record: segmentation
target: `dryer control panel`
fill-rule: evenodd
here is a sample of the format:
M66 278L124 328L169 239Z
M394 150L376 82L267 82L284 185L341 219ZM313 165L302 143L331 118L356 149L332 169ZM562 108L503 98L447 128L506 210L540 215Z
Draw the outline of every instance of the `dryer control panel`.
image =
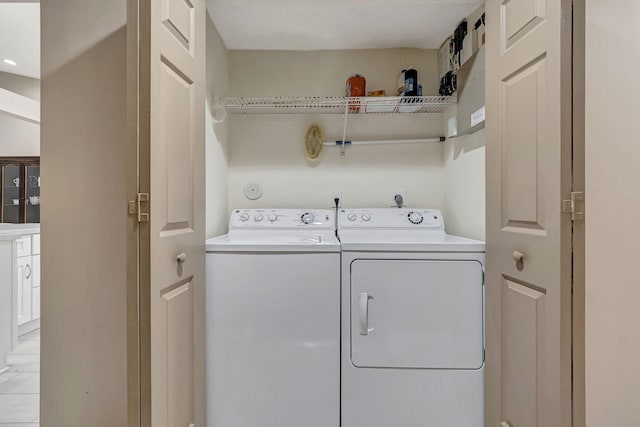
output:
M232 212L230 220L230 229L244 229L253 228L276 229L297 229L301 228L317 230L331 230L335 228L334 211L329 209L239 209Z
M338 216L339 228L344 229L410 229L444 230L444 222L440 210L428 209L394 208L384 208L382 209L340 209Z

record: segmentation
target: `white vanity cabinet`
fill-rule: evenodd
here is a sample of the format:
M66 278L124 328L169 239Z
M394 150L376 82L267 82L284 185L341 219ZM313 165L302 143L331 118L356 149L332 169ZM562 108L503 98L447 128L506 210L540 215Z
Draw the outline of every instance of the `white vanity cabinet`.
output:
M40 229L39 224L0 224L0 373L7 369L6 360L6 355L17 347L18 336L40 328Z
M39 328L40 308L40 234L34 234L32 235L26 235L16 240L17 251L16 274L17 316L18 336Z

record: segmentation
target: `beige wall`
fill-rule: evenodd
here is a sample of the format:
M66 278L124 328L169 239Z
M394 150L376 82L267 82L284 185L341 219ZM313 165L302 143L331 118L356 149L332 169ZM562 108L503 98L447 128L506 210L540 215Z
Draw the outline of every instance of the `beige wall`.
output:
M385 89L388 95L394 95L400 70L412 66L418 70L419 76L425 95L436 95L439 87L438 72L438 52L434 50L410 49L369 49L365 50L285 51L258 51L236 50L229 51L232 96L344 96L346 79L355 74L363 74L367 81L367 90Z
M228 223L228 121L215 123L211 114L211 107L214 103L213 98L227 97L229 85L228 64L228 51L208 14L206 31L207 41L206 85L207 89L207 109L205 117L206 158L207 164L206 172L207 188L206 214L207 220L207 237L212 237L226 232Z
M465 237L484 240L485 235L485 132L482 128L475 133L447 140L444 145L444 186L445 199L444 216L448 233Z
M0 113L0 157L40 156L40 125Z
M127 173L126 84L126 4L126 0L51 0L41 3L42 45L42 227L41 427L73 426L112 427L126 426L127 417L126 322L127 318L126 279L127 244L126 177Z
M40 156L40 125L11 116L0 113L0 157L21 156ZM0 88L2 88L31 99L38 101L40 100L40 80L4 72L0 72Z
M640 299L640 268L639 257L640 227L637 222L640 209L640 144L638 140L638 119L640 115L640 85L638 78L640 40L637 36L637 24L640 20L640 3L636 0L587 0L586 5L586 300L586 412L588 427L616 426L625 427L637 426L640 421L640 375L638 371L640 348L640 311L637 306Z
M485 241L485 133L484 128L473 133L446 140L444 147L444 163L445 201L444 216L447 233ZM471 28L484 12L484 3L466 18ZM450 134L448 127L449 119L456 116L457 112L456 107L450 107L443 117L446 135Z
M408 205L440 208L444 207L442 144L387 145L347 147L346 157L340 157L337 147L326 147L317 162L307 162L303 148L304 137L309 125L316 123L322 127L328 140L342 139L343 117L339 115L314 115L282 116L234 116L229 119L230 132L229 207L332 207L334 194L341 194L344 207L375 207L392 205L395 192L406 192ZM390 94L394 89L400 69L411 65L418 69L425 94L437 94L437 52L433 50L407 49L381 49L377 50L296 52L252 51L230 51L230 93L235 96L344 96L346 78L356 73L363 74L367 80L367 90L384 89ZM347 139L415 138L441 136L443 132L441 117L418 115L350 116ZM243 193L244 185L255 182L263 186L264 196L256 201L247 200Z

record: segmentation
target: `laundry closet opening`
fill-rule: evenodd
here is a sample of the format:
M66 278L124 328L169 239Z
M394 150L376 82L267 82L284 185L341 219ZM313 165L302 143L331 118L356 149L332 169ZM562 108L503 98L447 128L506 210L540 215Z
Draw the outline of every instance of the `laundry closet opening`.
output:
M484 426L484 267L485 261L484 4L476 1L410 3L416 10L392 18L397 6L376 2L369 14L360 2L300 3L268 7L255 3L232 7L231 2L211 0L207 22L207 99L206 132L207 180L206 306L207 426L229 425L374 427L392 425ZM344 24L355 12L367 20Z
M467 134L439 141L456 133L457 97L440 97L441 80L447 71L452 56L467 69L483 51L482 21L484 5L480 2L428 3L418 5L407 24L396 28L376 20L341 31L336 29L341 22L330 10L347 6L330 5L310 23L293 22L279 34L265 22L248 25L262 14L278 16L280 24L297 13L304 15L306 5L269 10L254 3L244 9L242 18L229 2L210 1L207 23L207 236L212 237L226 232L229 215L234 208L332 208L337 197L342 208L373 208L396 206L395 195L401 194L404 206L442 210L448 233L483 240L484 236L485 191L484 186L484 131L481 124ZM428 97L426 106L417 107L396 96L400 71L415 68L423 97ZM366 97L345 109L344 99L347 80L356 74L366 78L366 92L384 92L385 97ZM312 125L318 126L326 142L317 158L310 160L305 150L305 136ZM460 53L448 52L449 40L460 36ZM389 141L408 140L412 142L357 145L357 141ZM377 4L380 13L393 12L394 6ZM466 36L455 30L466 21ZM343 148L335 144L343 138L351 143ZM484 87L483 78L471 84Z

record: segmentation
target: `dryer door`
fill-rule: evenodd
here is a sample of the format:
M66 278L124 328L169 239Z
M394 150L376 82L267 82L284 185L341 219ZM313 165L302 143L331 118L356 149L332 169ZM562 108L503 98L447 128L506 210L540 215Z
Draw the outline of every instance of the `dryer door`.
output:
M483 366L483 302L482 265L477 261L406 260L354 260L351 266L351 361L357 367L424 368L440 369L477 369Z

